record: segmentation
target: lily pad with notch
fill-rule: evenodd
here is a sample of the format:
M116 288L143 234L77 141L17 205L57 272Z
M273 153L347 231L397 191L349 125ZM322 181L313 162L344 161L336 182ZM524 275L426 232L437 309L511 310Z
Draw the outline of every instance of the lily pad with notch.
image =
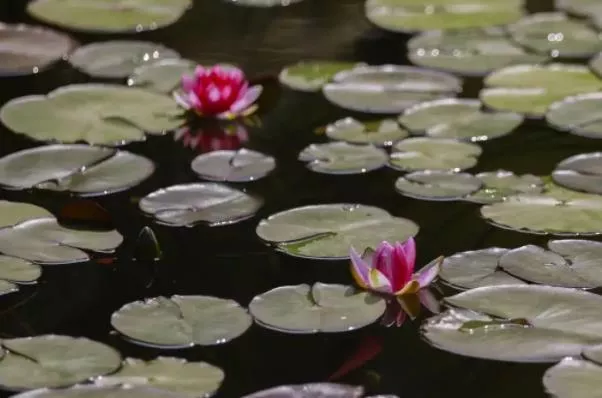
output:
M111 318L111 325L126 338L136 344L164 349L175 349L188 348L197 345L206 346L222 344L240 336L252 325L252 318L236 301L208 296L183 296L175 295L170 298L158 297L133 302L125 305L113 314Z
M555 183L569 189L593 194L602 195L602 152L595 152L576 155L559 162L552 174L552 178Z
M547 393L558 398L595 398L600 390L602 377L602 345L596 345L585 349L580 357L569 357L564 359L554 366L546 371L542 380Z
M142 211L153 216L159 223L176 227L191 226L201 223L211 226L229 225L253 217L263 204L263 200L257 197L249 195L242 191L217 183L192 183L175 185L155 191L140 200L139 206Z
M572 134L585 137L598 139L602 138L602 112L599 110L602 105L602 93L587 93L574 96L570 96L554 103L550 106L546 114L546 120L549 124L558 129L563 131L567 131Z
M481 90L479 97L486 106L496 110L520 113L532 117L539 117L544 116L549 106L556 102L568 96L598 91L602 88L602 81L587 66L568 64L554 63L545 65L528 64L511 66L496 70L485 78L485 83L487 87Z
M410 173L398 178L395 184L396 190L403 195L417 199L441 201L449 201L458 200L479 190L482 184L480 180L472 175L467 173L458 173L447 171L438 171L424 170Z
M599 309L602 304L602 297L589 292L568 288L533 285L503 285L476 288L444 299L446 303L454 308L428 320L422 325L422 334L429 343L437 348L465 356L513 362L555 362L566 356L579 355L585 347L602 343L602 316Z
M191 162L191 169L200 177L212 181L246 182L260 179L266 176L274 170L276 166L276 162L274 158L259 152L244 148L237 150L222 150L214 151L199 155Z
M325 174L357 174L364 173L382 168L387 164L388 158L388 154L382 149L370 144L362 145L349 144L345 142L332 142L321 144L311 144L299 153L298 159L303 162L307 162L307 167L312 171Z
M323 86L322 90L327 100L340 107L356 111L371 113L398 113L419 102L441 98L454 96L462 91L462 80L452 75L427 69L408 66L388 65L378 66L358 66L353 69L340 72L334 75L332 82Z
M450 139L416 137L403 140L394 145L392 153L390 157L389 165L393 168L404 171L427 170L450 171L458 171L470 168L475 166L482 151L481 147L475 144L462 142Z
M502 170L478 173L476 176L483 184L482 188L478 191L466 197L466 201L484 204L489 204L504 201L506 197L521 194L534 194L541 193L544 189L545 182L541 178L531 174L517 175L513 172Z
M319 61L302 61L292 65L287 66L283 68L278 77L281 84L293 89L301 91L319 91L323 85L327 83L338 73L342 71L351 69L362 64L352 62L336 61Z
M347 259L349 255L349 247L375 247L383 241L404 241L418 233L419 227L412 221L404 218L394 217L384 210L377 207L355 204L323 204L295 208L274 214L266 219L262 220L257 227L256 232L261 239L273 245L278 250L290 255L305 258L331 260Z
M389 146L398 141L409 136L409 133L404 129L393 119L388 119L365 121L359 121L351 117L347 117L336 121L326 126L326 134L330 139L347 142L353 144L371 144L379 146Z
M182 124L183 111L172 98L155 92L132 87L124 87L117 85L90 83L69 85L58 88L46 95L33 95L16 98L6 103L0 110L0 120L10 129L38 141L46 141L66 143L85 142L90 144L121 145L129 142L145 140L145 133L159 135L175 129Z
M185 59L163 59L158 61L140 66L133 71L127 82L128 86L138 87L165 94L171 93L180 87L183 74L191 74L197 65L197 63L193 61Z
M293 286L284 286L276 288L256 296L249 305L249 311L259 325L277 331L296 334L333 333L351 331L368 325L378 320L383 314L386 308L386 304L384 300L367 292L359 292L350 286L317 283L312 286L305 284Z
M514 42L503 28L497 27L489 27L480 29L443 30L427 31L415 36L408 41L408 57L413 64L423 67L427 67L467 76L483 76L495 70L506 66L518 64L533 64L542 63L548 59L546 55L535 54L528 51Z
M142 386L134 386L129 385L121 386L106 386L84 385L77 385L73 387L62 389L38 389L12 396L15 398L108 398L106 397L115 398L187 398L178 394L170 394L165 391Z

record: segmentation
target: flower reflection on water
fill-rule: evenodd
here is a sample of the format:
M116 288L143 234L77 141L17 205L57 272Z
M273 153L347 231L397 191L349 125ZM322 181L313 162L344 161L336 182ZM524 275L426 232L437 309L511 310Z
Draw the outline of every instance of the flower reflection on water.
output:
M185 126L175 132L174 137L174 141L180 141L184 147L192 149L199 153L203 153L221 150L236 150L242 147L249 139L249 135L246 127L242 123L234 122L225 124L215 123L209 123L204 126L194 127Z

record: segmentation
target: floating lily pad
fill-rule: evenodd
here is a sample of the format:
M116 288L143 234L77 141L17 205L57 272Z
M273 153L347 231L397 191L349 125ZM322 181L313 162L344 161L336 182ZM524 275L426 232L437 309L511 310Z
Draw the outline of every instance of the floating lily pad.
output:
M301 0L226 0L232 2L237 5L243 6L256 7L261 7L263 8L270 7L287 6L303 1Z
M372 144L380 146L390 146L395 142L407 137L409 133L398 125L394 119L387 119L362 122L350 117L348 117L329 124L326 128L326 135L333 140L343 141L354 144Z
M33 337L10 339L4 339L1 344L7 351L5 355L0 362L0 386L6 389L14 391L47 387L48 388L67 387L87 380L92 377L99 376L112 372L120 366L121 360L120 354L112 348L103 344L82 337L76 338L65 336L47 335Z
M306 334L324 332L329 333L351 331L368 325L379 319L387 308L384 300L367 292L357 292L350 286L317 283L312 286L305 284L293 286L285 286L276 288L255 297L249 305L249 310L259 325L286 333L301 333Z
M284 68L279 75L279 79L282 84L296 90L305 91L319 91L323 85L327 83L338 73L345 70L351 69L362 64L350 62L332 61L302 61Z
M79 385L66 389L40 389L26 392L13 396L13 398L109 398L183 398L182 395L176 395L167 393L163 390L154 389L140 386L132 387L131 385L121 386L105 386L83 385Z
M64 0L33 0L27 6L27 12L33 17L47 23L74 30L97 33L138 32L146 30L152 30L170 25L176 22L192 4L192 0Z
M55 191L66 191L75 193L82 196L93 196L109 194L125 190L138 184L149 177L154 171L155 167L152 161L144 157L125 151L119 151L107 148L82 145L52 145L32 148L13 153L0 159L0 184L11 189L25 189L36 188Z
M418 233L419 227L413 222L404 218L393 217L386 211L376 207L354 204L326 204L301 207L277 213L261 221L256 230L257 235L264 241L274 244L276 249L294 256L316 259L348 259L350 245L359 250L369 247L375 247L383 241L404 241Z
M45 209L32 204L0 200L0 228L11 227L26 221L39 218L44 218L53 217L52 213Z
M602 195L602 152L596 152L594 153L580 154L568 158L560 162L552 174L553 181L557 184L573 190Z
M94 77L109 78L124 78L133 73L136 68L142 65L155 62L162 59L171 59L180 57L176 51L156 43L141 41L117 40L115 41L109 41L93 43L81 47L77 50L69 57L69 61L73 66Z
M588 26L587 22L570 18L565 14L557 12L547 12L529 15L517 22L507 27L514 41L527 48L541 54L550 54L555 57L587 57L602 50L602 40L597 31Z
M12 25L0 23L0 36L2 40L2 48L0 48L0 76L16 76L33 74L43 70L65 57L77 46L76 42L66 35L50 29L22 24Z
M337 73L333 78L333 82L323 86L323 92L327 100L343 108L357 111L373 113L397 113L419 102L440 98L454 96L462 90L462 84L461 80L450 74L415 67L391 65L383 65L379 66L359 66L353 69Z
M255 151L244 148L236 151L230 150L225 150L215 151L197 156L192 162L191 167L194 172L200 177L208 180L217 181L244 182L257 180L266 176L277 166L274 158Z
M242 398L359 398L363 397L363 388L331 383L307 383L309 384L279 386L247 395Z
M128 78L128 85L143 88L154 91L167 94L175 90L180 86L183 75L192 73L197 65L194 61L183 59L163 59L153 63L140 66L134 70L132 75Z
M183 122L180 118L183 112L174 100L167 96L137 88L129 88L116 85L102 84L75 84L59 88L46 95L35 95L22 97L11 100L0 109L0 119L10 129L39 141L57 141L67 143L83 141L92 144L119 145L133 141L141 141L145 139L145 132L151 134L162 134L179 126Z
M42 268L38 265L22 259L8 256L0 255L0 280L22 284L30 284L35 283L42 273Z
M602 304L602 297L595 294L575 289L533 285L506 285L485 287L470 290L445 299L446 303L461 309L448 311L427 321L423 326L422 331L425 338L436 347L456 354L480 358L517 362L554 362L566 356L579 355L585 347L602 342L602 315L599 309Z
M504 202L487 205L481 208L481 215L496 226L521 232L540 234L549 234L569 236L586 235L596 235L602 233L602 197L594 195L567 190L551 184L545 188L544 192L537 194L521 194L507 197Z
M590 361L585 359L569 357L564 359L559 363L545 372L543 379L543 383L547 393L558 398L596 398L602 386L602 366L598 363Z
M166 349L174 349L190 347L197 345L205 346L225 343L243 334L250 326L252 321L247 311L234 301L230 300L207 296L176 296L170 298L158 297L134 302L127 304L113 314L111 318L111 324L116 330L129 339L138 344Z
M204 223L210 226L226 225L245 220L253 216L263 204L262 200L243 192L218 183L193 183L177 185L155 191L142 199L139 203L141 210L154 216L159 223L171 226L192 226L199 223Z
M181 394L182 398L210 397L218 390L224 378L224 372L219 368L204 362L189 362L184 359L169 357L159 357L151 361L145 361L128 357L118 371L110 375L97 378L94 383L101 386L118 385L142 385L177 394Z
M602 5L599 1L595 0L554 0L554 4L555 8L563 10L571 14L577 15L585 17L590 17L599 14L602 10Z
M470 168L476 165L482 150L478 145L460 142L455 140L448 139L428 138L419 137L415 138L408 138L397 143L394 147L394 151L391 155L390 162L391 167L405 171L418 170L437 170L458 171Z
M521 175L517 175L512 172L503 170L491 172L484 172L476 175L483 183L481 190L465 198L465 200L476 203L489 204L503 201L506 197L524 193L539 193L543 191L544 187L544 182L540 177L529 174Z
M473 141L482 141L507 135L518 127L524 119L520 114L508 112L482 112L479 100L450 98L421 103L406 110L399 118L399 122L416 134L422 133L434 138L444 138Z
M487 286L524 284L526 283L510 275L499 268L499 261L502 256L508 252L508 249L494 247L472 251L457 253L444 259L439 275L442 281L455 288L463 290Z
M420 66L432 68L468 76L483 76L496 69L515 64L541 63L547 60L548 56L530 53L513 41L503 28L495 27L491 28L432 31L425 32L410 39L408 43L408 57L412 63Z
M494 109L505 111L510 111L538 117L544 115L550 105L568 96L582 93L593 92L602 89L602 82L588 67L579 65L560 64L556 63L547 65L517 65L500 69L492 73L485 80L485 84L489 87L481 90L480 97L484 104Z
M577 135L589 138L594 138L598 139L602 138L602 113L599 108L602 106L602 94L598 93L588 93L575 96L570 96L552 104L549 108L546 114L546 121L556 128Z
M399 178L395 183L395 187L402 195L418 199L447 201L460 199L470 194L479 190L482 184L479 179L467 173L456 173L448 171L433 171L428 170L410 173Z
M511 23L519 19L524 15L523 0L486 0L477 2L473 0L431 0L427 3L420 0L368 0L365 4L365 12L368 19L378 27L395 32L408 32L444 29L455 30L504 25Z
M369 144L365 145L354 145L343 142L332 142L323 144L311 144L300 152L298 157L300 161L307 162L307 167L313 171L326 174L357 174L364 173L378 169L386 165L388 160L388 155L384 150Z

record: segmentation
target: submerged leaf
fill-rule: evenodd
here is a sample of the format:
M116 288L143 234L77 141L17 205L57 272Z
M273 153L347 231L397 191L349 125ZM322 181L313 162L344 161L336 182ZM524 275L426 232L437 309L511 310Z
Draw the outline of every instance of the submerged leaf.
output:
M108 211L95 201L82 199L82 200L73 201L62 207L58 216L59 223L64 226L78 228L76 227L84 228L86 227L95 229L106 230L114 229L114 225L112 217Z
M368 336L362 340L356 351L327 379L330 381L340 379L349 373L361 367L381 353L383 348L383 343L381 339L373 336Z
M301 151L298 157L300 161L307 162L307 167L313 171L326 174L357 174L372 171L380 168L386 165L388 157L385 151L372 145L354 145L343 142L332 142L323 144L312 144Z

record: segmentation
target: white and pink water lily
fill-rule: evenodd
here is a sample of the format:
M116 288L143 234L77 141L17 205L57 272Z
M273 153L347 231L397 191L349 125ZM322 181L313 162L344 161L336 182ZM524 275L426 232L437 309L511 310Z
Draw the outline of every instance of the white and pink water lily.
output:
M204 117L215 117L221 119L231 119L252 114L257 108L255 104L262 92L262 85L250 86L242 70L229 65L216 65L211 67L197 66L193 74L183 76L181 89L174 93L175 100L185 109L193 111L198 115Z

